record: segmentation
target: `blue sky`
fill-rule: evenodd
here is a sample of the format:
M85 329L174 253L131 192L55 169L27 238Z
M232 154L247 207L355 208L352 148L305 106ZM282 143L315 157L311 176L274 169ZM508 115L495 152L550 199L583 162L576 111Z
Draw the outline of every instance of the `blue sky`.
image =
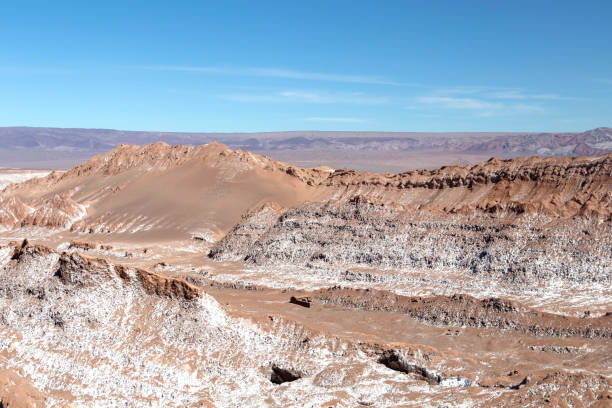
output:
M612 124L612 2L606 1L263 1L170 1L40 2L16 1L0 3L0 127L15 125L173 131L269 131L313 129L330 130L433 131L577 131Z

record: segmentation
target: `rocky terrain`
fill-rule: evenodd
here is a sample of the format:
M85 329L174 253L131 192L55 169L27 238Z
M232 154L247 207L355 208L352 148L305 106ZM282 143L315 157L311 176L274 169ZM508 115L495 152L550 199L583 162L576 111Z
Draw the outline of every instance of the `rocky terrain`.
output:
M393 173L366 173L323 166L304 168L217 143L199 146L173 146L159 143L142 146L120 146L69 170L7 186L0 195L0 407L135 406L280 407L523 406L612 407L612 156L493 159L470 165ZM598 132L588 143L601 147L607 142Z

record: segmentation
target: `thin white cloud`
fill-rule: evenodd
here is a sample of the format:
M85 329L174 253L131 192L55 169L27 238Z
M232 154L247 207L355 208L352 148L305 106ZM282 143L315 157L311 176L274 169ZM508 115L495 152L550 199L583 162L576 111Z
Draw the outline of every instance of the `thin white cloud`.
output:
M433 96L431 97L423 97L417 98L417 101L427 104L440 106L445 108L454 109L480 110L489 109L498 109L504 106L500 103L495 103L473 98L466 98L444 97Z
M601 83L612 85L612 79L608 78L596 78L595 81Z
M444 110L462 110L467 111L476 117L483 117L504 116L522 114L534 114L547 112L545 108L537 104L523 103L513 103L501 102L498 100L492 101L480 98L461 98L446 96L427 96L416 98L416 101L420 103L420 108L436 109L437 111ZM419 105L411 105L404 108L411 110L417 110Z
M326 81L352 83L387 85L395 86L408 85L376 76L338 74L302 71L278 68L260 67L245 67L241 68L210 66L189 66L161 65L159 66L147 66L145 69L167 71L190 72L225 75L264 77L305 80L318 81Z
M434 89L433 93L440 95L471 95L481 93L491 88L480 86L455 86L453 87L446 87Z
M362 123L366 122L366 120L361 118L347 117L310 117L305 119L306 121L323 122L328 122L349 123Z
M315 91L291 90L287 90L274 93L258 94L235 94L223 95L222 98L230 101L252 103L258 102L281 103L302 103L325 104L350 104L371 105L384 104L388 102L388 98L384 97L369 96L361 93L331 93Z
M302 102L319 103L331 103L335 100L333 97L315 92L301 91L284 91L277 94L281 97Z
M506 90L502 90L490 93L490 95L495 98L500 99L509 99L520 100L533 99L552 100L569 99L566 97L564 97L557 94L549 93L528 93L523 90L519 89L510 89Z
M471 97L505 100L567 100L578 99L573 97L564 96L554 93L531 92L522 88L497 87L491 86L459 86L455 87L434 89L432 93L436 95L448 96L449 95L468 95Z

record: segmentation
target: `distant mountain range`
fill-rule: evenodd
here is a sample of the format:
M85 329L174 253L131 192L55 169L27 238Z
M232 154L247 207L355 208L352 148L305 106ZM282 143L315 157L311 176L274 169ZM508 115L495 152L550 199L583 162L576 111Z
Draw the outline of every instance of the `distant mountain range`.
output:
M282 160L291 160L303 165L329 164L336 167L346 165L373 171L396 170L400 168L431 167L446 164L470 163L493 156L507 158L521 156L566 156L599 155L612 152L612 128L602 127L578 133L474 133L358 132L304 131L249 133L195 133L128 131L101 129L14 127L0 128L0 167L66 168L88 159L91 155L106 152L121 144L140 145L160 141L170 144L199 145L215 141L221 142L234 149L239 148L270 156ZM394 163L386 167L382 162L386 157ZM423 157L432 157L430 161L423 161Z

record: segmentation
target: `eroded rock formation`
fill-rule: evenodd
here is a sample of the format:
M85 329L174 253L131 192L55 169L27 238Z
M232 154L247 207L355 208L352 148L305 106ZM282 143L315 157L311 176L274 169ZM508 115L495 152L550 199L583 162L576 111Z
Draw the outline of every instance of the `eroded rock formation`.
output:
M203 146L170 146L160 143L144 146L122 146L63 173L8 186L0 195L0 406L98 406L313 406L542 406L546 405L597 406L609 402L612 323L612 157L493 159L476 165L392 174L373 174L322 167L306 169L215 143Z

